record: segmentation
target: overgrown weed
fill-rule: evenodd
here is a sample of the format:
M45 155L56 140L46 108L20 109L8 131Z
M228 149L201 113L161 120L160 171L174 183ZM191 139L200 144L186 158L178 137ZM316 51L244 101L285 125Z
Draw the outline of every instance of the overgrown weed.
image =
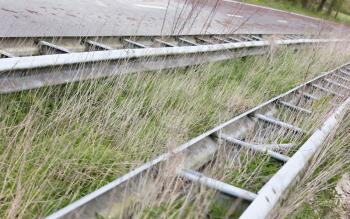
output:
M331 69L349 60L347 45L318 47L306 47L298 51L286 48L280 48L267 56L260 56L217 63L212 63L181 69L124 75L103 79L45 88L0 96L0 169L2 173L0 179L2 183L0 193L0 217L43 217L89 193L158 155L172 149L212 127L317 75L321 72ZM186 217L203 217L211 212L211 203L203 201L213 196L205 189L194 186L183 205L177 203L178 196L171 197L159 215L175 214ZM152 204L141 209L152 208L165 204ZM195 202L190 201L196 195Z

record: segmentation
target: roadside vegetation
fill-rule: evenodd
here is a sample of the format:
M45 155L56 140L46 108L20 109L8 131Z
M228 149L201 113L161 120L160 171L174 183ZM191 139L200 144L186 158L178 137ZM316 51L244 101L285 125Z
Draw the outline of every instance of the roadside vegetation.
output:
M349 214L349 198L350 185L349 176L343 180L342 184L344 189L342 201L339 205L339 199L336 195L334 189L341 175L349 170L349 162L347 158L349 154L349 116L347 116L324 145L319 153L312 161L311 167L307 171L305 178L300 183L298 180L296 192L292 190L292 197L283 202L283 206L275 210L271 218L338 218ZM141 218L238 218L249 204L249 202L223 195L195 183L191 184L176 176L176 171L167 170L164 176L160 176L161 180L156 180L154 188L148 189L147 194L136 200L127 215L135 216L135 212L141 212ZM267 155L256 153L219 141L219 149L215 156L208 164L201 168L204 175L253 192L257 193L280 168L283 164ZM308 123L310 132L319 127L332 112L331 100L327 98L320 100L312 106L314 116L310 117L295 112L283 113L283 120L302 128L303 123ZM279 128L274 127L266 128L260 128L260 132L254 132L252 136L246 136L244 141L253 142L260 138L265 138L261 135L266 133L273 142L279 142L288 136L288 132L280 132ZM307 140L310 135L305 136L291 135L286 142L299 143L290 150L281 150L280 153L292 156L299 147ZM167 165L175 169L181 164L177 163ZM309 180L312 173L312 180L311 185L304 183ZM186 188L185 192L180 188ZM136 214L137 219L140 214ZM142 209L140 211L134 209Z
M350 25L350 0L243 0L243 2L265 6L286 11L323 19L329 20L341 23Z
M0 96L0 179L1 183L0 198L0 218L36 218L46 216L100 187L160 154L170 150L218 124L301 83L314 77L323 71L329 70L349 60L348 45L308 47L297 51L286 48L273 49L267 56L259 56L166 71L148 72L45 88ZM138 217L149 218L171 214L190 218L208 215L213 218L234 214L229 210L233 207L228 205L228 210L224 212L222 206L216 207L202 199L208 200L217 194L194 186L191 194L198 194L194 202L190 199L173 196L165 203L158 200L147 206L143 205ZM253 160L249 152L242 151L242 165L259 172L268 159L262 156ZM265 168L260 179L249 187L256 190L276 169L275 164ZM247 183L239 180L243 173L224 168L226 180L233 183ZM219 168L224 162L213 165ZM234 167L233 162L227 167Z
M292 190L288 199L276 213L275 218L308 218L312 219L321 218L348 218L350 211L350 207L349 202L350 198L349 191L349 180L348 176L350 169L350 149L350 113L348 113L336 131L334 131L322 148L315 156L305 174L297 184L295 189Z

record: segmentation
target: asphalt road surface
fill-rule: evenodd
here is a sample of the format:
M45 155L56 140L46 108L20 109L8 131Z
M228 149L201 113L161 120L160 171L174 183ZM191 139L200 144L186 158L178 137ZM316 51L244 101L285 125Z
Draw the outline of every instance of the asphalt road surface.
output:
M345 30L345 26L293 14L240 3L230 0L101 0L0 0L0 37L58 36L79 36L138 35L180 34L239 33L333 33Z

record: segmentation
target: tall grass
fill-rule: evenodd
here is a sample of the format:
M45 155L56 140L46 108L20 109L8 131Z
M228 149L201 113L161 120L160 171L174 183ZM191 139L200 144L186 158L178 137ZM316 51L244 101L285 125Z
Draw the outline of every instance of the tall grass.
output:
M349 60L348 45L330 46L320 48L308 47L298 51L282 48L271 51L269 55L208 64L181 69L153 72L146 72L130 75L123 75L111 78L40 89L0 96L0 179L1 183L0 198L0 218L22 218L43 217L109 182L157 155L173 148L208 129L300 83L313 77L322 71L328 70ZM210 211L191 211L184 207L176 207L179 198L175 194L164 209L171 212L171 205L180 211L174 211L175 216L202 217ZM183 201L192 204L184 206L196 206L191 210L203 208L209 209L207 202L200 202L204 198L211 198L215 193L198 192L197 187L190 191L198 195L194 204L188 195ZM152 217L162 201L157 200L157 205L143 206L138 217ZM248 166L253 170L258 167ZM249 153L241 156L249 157ZM211 213L213 208L210 204Z
M350 114L348 113L336 131L334 131L322 148L315 156L306 172L305 176L298 183L296 187L291 193L289 198L275 214L275 218L281 218L285 217L294 218L348 218L350 210L348 204L348 199L341 200L342 198L337 192L335 188L342 175L349 172L350 168L350 159L349 161L350 151L349 149L350 145Z

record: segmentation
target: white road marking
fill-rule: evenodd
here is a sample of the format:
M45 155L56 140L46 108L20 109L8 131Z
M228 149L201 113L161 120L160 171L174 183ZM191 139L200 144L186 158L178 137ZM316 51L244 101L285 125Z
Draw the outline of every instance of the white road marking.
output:
M158 9L162 10L166 10L166 7L154 5L150 5L138 4L134 4L134 6L138 7L147 8Z
M243 16L239 15L229 14L225 14L230 17L243 18Z
M277 22L282 23L288 23L288 21L286 20L277 20Z

